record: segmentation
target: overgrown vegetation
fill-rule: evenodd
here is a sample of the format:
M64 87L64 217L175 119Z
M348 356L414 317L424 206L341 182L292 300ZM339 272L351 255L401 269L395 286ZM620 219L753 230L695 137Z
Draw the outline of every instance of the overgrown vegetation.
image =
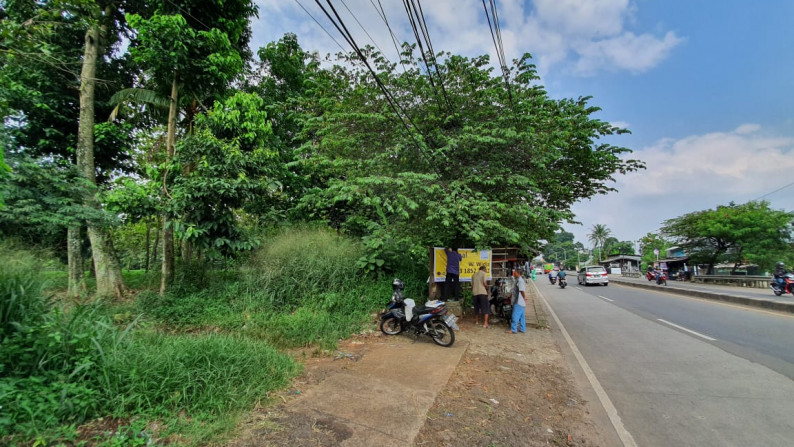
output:
M0 422L0 437L7 443L24 443L34 439L64 442L77 436L76 426L101 416L112 416L126 421L113 437L104 433L98 442L108 445L142 445L153 430L143 430L154 420L169 428L155 435L162 437L178 433L189 443L221 436L233 427L234 415L251 408L257 401L266 399L268 391L283 388L300 369L296 362L276 349L311 345L331 349L339 339L366 328L375 309L382 307L390 292L390 281L360 276L354 262L363 252L362 244L323 229L293 228L274 233L247 261L223 269L189 268L162 299L154 290L144 290L131 303L81 303L58 300L44 291L52 290L47 280L54 272L41 272L42 257L4 243L0 248L5 254L0 274L0 332L0 404L4 410ZM407 282L417 294L423 282L409 275ZM134 274L129 284L157 285Z

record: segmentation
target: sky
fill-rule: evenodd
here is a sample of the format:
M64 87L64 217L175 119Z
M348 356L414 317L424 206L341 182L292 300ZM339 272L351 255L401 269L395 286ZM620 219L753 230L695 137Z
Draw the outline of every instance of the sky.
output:
M543 84L553 99L593 96L590 103L603 109L594 116L630 130L632 134L609 137L606 142L634 150L628 157L643 160L648 169L615 177L614 192L571 204L579 224L565 224L564 229L574 234L576 240L590 246L587 236L594 224L605 224L617 239L633 241L659 229L665 220L732 202L739 204L758 199L768 200L772 208L794 212L794 2L782 0L724 0L716 1L660 0L496 0L504 48L508 61L531 52ZM346 43L313 0L257 0L260 18L253 22L253 50L292 31L303 48L323 55L338 52ZM497 59L481 0L425 0L421 3L434 49L469 56L489 54L493 62ZM398 41L414 41L402 0L335 0L331 1L360 45L376 45L392 60L396 60L392 39L375 6L380 4Z

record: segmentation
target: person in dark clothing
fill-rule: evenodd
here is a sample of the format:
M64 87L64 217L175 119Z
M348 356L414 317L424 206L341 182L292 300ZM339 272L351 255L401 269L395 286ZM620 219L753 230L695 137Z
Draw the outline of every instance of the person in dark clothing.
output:
M463 256L458 253L457 248L451 248L447 247L445 251L447 259L446 268L446 276L443 297L443 301L447 301L449 299L450 291L452 288L453 300L456 301L460 299L459 266Z
M773 276L775 281L780 287L784 287L785 283L784 277L788 272L783 262L777 262Z

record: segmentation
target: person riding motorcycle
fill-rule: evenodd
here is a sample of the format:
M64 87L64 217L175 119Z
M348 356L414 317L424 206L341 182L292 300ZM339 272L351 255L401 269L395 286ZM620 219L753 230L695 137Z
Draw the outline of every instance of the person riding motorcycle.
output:
M782 288L785 286L785 282L784 277L788 272L785 267L785 264L782 262L777 262L774 272L774 279L777 284Z

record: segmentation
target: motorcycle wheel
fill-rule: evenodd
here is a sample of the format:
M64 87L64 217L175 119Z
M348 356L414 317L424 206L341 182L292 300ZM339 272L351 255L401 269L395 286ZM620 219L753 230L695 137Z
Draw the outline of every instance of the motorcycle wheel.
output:
M400 321L395 317L391 317L381 321L380 328L383 333L387 335L397 335L403 331L403 327Z
M453 345L455 340L455 335L453 330L444 322L440 320L437 320L430 323L430 334L434 342L439 345L445 347L449 347Z
M564 289L566 286L566 284L561 282L559 285L561 289Z
M781 296L783 292L782 291L782 290L777 289L773 289L774 294L777 296Z

